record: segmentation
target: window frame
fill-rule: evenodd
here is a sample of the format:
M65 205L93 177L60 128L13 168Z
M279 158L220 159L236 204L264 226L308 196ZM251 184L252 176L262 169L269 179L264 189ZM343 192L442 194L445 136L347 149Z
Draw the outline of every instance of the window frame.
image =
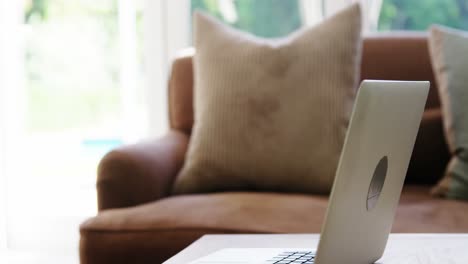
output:
M168 99L167 86L168 78L172 61L182 49L189 47L190 43L190 10L191 0L176 0L178 1L164 0L157 1L149 0L145 0L143 19L143 24L145 68L146 88L148 123L148 133L152 136L160 136L168 130Z

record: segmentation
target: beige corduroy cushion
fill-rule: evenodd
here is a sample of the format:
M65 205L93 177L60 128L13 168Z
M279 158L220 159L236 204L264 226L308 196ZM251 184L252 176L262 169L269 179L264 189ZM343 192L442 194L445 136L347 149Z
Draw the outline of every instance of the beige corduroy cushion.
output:
M357 84L361 53L361 14L359 5L353 5L314 27L304 29L282 39L263 39L230 28L201 13L196 13L194 19L194 40L196 51L194 59L194 102L195 122L185 163L175 182L174 193L194 193L233 190L252 190L321 193L326 193L330 190L341 151Z
M468 32L463 32L458 30L437 26L431 27L429 43L432 64L438 85L441 102L445 134L452 156L445 173L444 177L432 191L434 194L451 198L468 200Z

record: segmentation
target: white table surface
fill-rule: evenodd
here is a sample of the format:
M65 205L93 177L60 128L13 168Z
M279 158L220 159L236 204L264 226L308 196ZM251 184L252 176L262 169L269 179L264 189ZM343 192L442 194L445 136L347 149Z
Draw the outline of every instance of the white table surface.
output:
M468 264L468 234L391 234L383 257L376 263L387 264ZM198 258L223 248L263 247L308 248L316 248L319 238L319 234L290 234L268 235L208 235L204 236L182 251L164 263L167 264L186 264Z

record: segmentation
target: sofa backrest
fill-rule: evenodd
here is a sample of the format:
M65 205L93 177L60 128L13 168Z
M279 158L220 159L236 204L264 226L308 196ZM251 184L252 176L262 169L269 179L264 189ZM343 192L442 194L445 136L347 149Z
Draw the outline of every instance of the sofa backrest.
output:
M428 50L427 36L423 33L388 33L364 37L361 70L361 79L412 80L429 80L431 84L430 92L422 122L408 172L407 181L421 184L428 183L433 183L441 177L448 161L449 155L443 134L439 98L436 84L432 70ZM193 52L188 51L174 60L169 80L168 91L169 120L171 129L175 129L190 134L194 122L193 113L193 66L192 62Z
M361 80L366 79L406 80L430 80L431 86L426 108L439 108L439 99L437 87L431 65L426 34L422 33L387 33L384 35L382 34L370 36L365 38L363 44L363 53L361 67Z

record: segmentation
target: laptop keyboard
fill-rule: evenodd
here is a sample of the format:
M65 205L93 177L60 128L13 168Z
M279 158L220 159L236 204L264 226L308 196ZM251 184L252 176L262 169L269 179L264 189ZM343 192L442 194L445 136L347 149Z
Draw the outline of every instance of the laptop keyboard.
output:
M310 264L314 263L315 255L315 253L310 251L299 251L295 252L284 252L275 257L270 260L267 261L267 263L278 264L295 264L297 263Z

